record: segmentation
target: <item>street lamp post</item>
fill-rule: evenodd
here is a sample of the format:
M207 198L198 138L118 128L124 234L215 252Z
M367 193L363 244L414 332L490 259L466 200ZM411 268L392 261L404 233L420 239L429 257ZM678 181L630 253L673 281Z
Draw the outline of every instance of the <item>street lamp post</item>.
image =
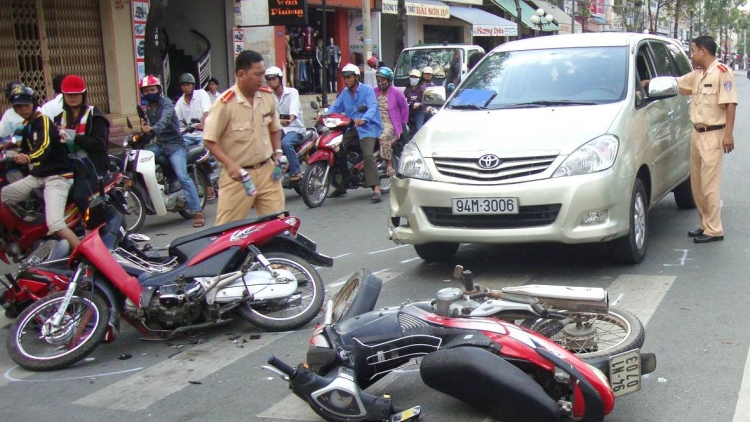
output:
M542 8L536 9L535 15L531 16L530 20L535 25L539 26L540 36L543 29L543 26L551 23L554 19L553 15L547 14ZM573 20L572 24L574 25L575 23Z

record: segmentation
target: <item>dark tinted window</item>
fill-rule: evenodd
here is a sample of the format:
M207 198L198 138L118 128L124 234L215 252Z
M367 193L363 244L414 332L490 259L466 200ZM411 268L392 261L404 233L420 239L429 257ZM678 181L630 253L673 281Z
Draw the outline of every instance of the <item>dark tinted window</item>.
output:
M679 76L684 75L692 71L692 67L690 62L688 58L684 52L677 46L673 44L667 44L667 48L669 51L677 66L679 72Z
M664 43L658 42L649 42L652 49L654 63L656 68L657 76L682 76L678 72L676 67Z

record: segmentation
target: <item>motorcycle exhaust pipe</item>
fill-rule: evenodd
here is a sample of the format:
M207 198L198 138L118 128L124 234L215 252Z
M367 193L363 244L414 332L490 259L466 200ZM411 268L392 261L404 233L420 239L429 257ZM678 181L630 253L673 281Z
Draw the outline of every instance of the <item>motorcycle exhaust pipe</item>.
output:
M526 285L514 287L506 287L501 290L503 299L525 304L531 299L536 299L545 308L557 310L563 310L575 313L609 314L608 295L607 290L600 288L574 287L566 286L540 285Z

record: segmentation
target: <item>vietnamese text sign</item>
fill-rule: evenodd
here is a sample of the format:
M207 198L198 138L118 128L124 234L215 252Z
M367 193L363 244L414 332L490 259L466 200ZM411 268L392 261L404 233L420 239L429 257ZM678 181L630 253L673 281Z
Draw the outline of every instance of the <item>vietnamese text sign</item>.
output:
M481 36L495 37L496 36L513 36L517 35L516 27L511 28L507 27L496 26L486 25L472 25L472 36L476 37Z
M282 26L287 25L307 25L307 0L268 0L268 9L269 25L278 25Z
M407 1L405 2L406 12L406 16L412 16L450 19L450 11L449 6L436 4L426 4ZM382 13L387 14L398 14L398 0L382 0Z

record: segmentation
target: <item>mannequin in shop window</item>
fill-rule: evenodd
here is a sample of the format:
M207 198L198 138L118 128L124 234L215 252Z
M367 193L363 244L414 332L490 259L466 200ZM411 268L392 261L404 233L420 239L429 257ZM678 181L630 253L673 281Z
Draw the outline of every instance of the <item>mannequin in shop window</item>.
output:
M287 85L291 87L295 87L295 66L294 61L292 55L292 49L290 43L290 35L287 34L285 37L286 43L286 51L287 73L288 77L287 80Z
M303 29L300 33L302 44L304 51L308 52L312 52L314 49L314 41L319 35L317 31L313 27L309 25Z
M315 52L315 63L314 61L315 69L315 79L318 83L318 85L321 89L321 93L323 89L322 74L324 67L323 65L325 61L324 52L324 43L323 39L317 39L317 46Z
M338 92L337 85L337 72L341 58L341 51L339 46L335 45L334 39L332 36L329 40L328 51L327 74L329 88L329 92L333 93Z

